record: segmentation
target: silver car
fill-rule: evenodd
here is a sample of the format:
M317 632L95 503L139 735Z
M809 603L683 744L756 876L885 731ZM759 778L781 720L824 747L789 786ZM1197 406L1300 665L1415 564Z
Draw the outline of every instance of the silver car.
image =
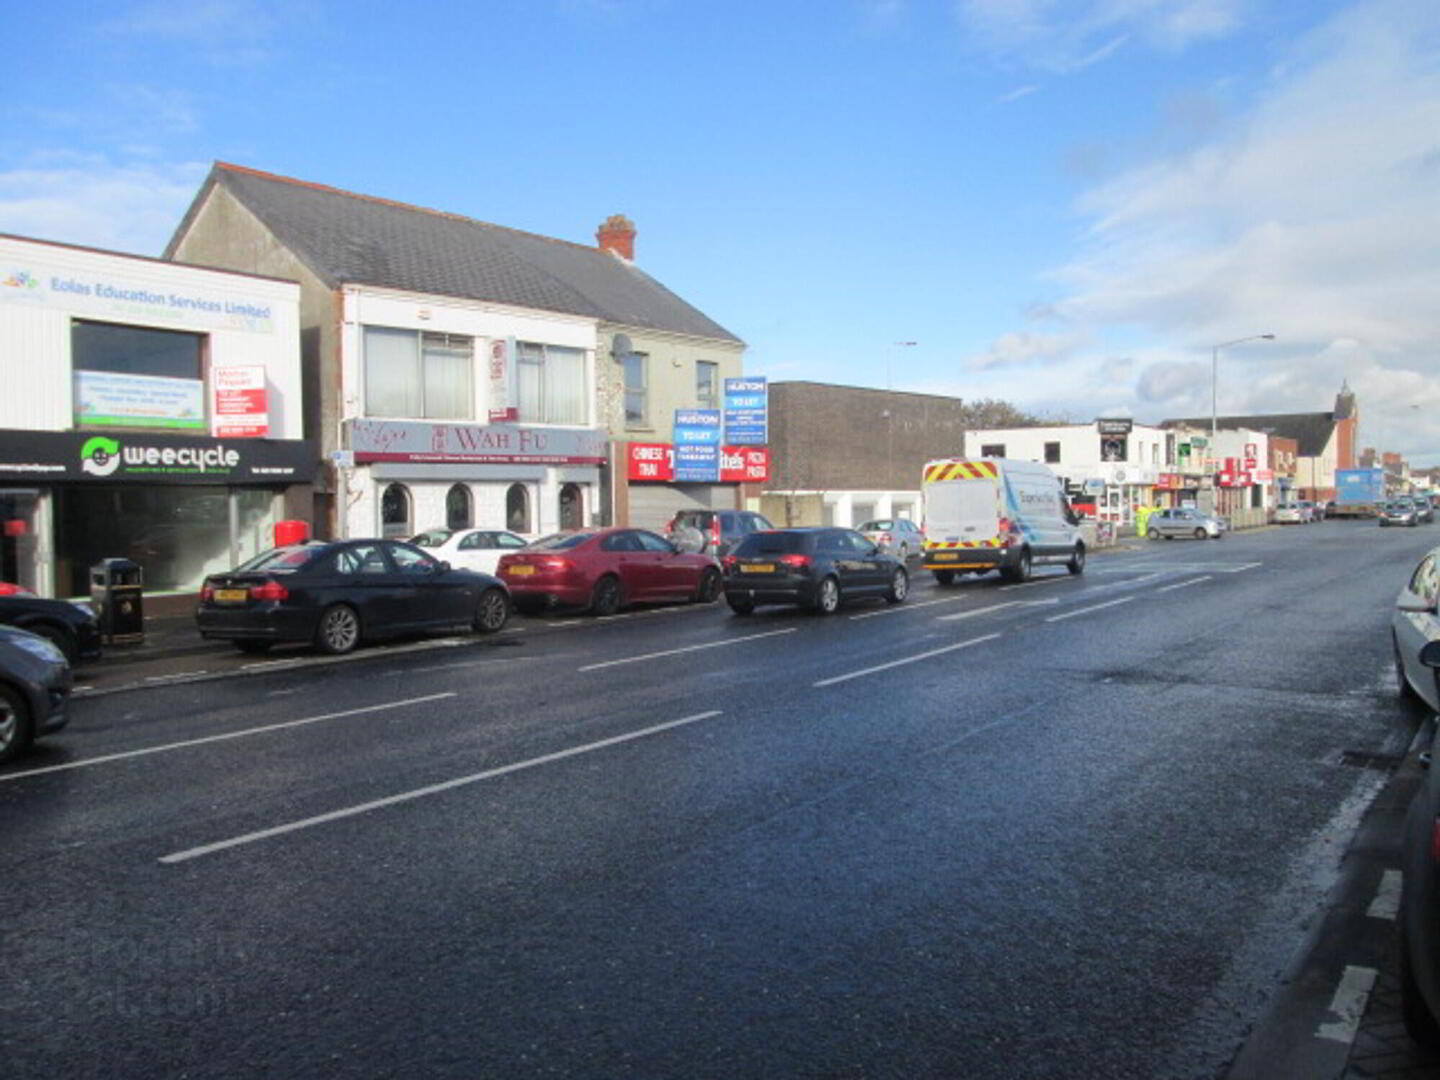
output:
M1199 539L1219 539L1226 529L1220 519L1192 508L1170 508L1154 512L1148 518L1146 534L1149 539L1172 539L1178 536Z
M911 520L902 518L872 519L855 528L883 552L892 553L903 560L923 552L925 539L923 531Z
M1435 666L1440 659L1440 616L1436 613L1440 600L1440 547L1436 547L1421 560L1397 598L1391 623L1396 672L1401 695L1421 699L1432 710L1440 711L1440 687Z

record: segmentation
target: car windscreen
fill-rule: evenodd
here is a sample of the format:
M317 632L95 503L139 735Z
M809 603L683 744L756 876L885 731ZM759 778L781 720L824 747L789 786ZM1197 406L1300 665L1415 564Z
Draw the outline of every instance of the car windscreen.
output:
M796 554L805 552L809 534L779 531L773 532L754 533L745 538L732 550L731 554L741 558L765 555Z
M530 550L565 550L574 548L593 538L594 533L561 533L550 535L542 538L529 545Z
M257 572L290 572L301 568L308 564L320 548L316 546L293 546L273 549L262 553L237 568L236 573Z
M879 519L866 522L856 527L858 532L881 531L889 531L895 528L893 521L886 519Z
M423 548L437 548L443 546L448 539L454 534L449 530L431 530L417 535L411 538L410 543Z

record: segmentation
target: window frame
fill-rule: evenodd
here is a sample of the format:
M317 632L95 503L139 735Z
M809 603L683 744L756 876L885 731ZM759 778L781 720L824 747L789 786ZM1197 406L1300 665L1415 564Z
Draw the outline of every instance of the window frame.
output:
M367 323L361 325L361 367L360 378L363 415L367 418L473 422L476 418L476 404L475 336L470 335ZM369 342L372 330L397 337L403 335L412 339L413 345L410 369L405 378L414 393L418 408L413 415L406 412L380 411L372 398L372 372L376 371ZM435 344L448 348L458 348L459 341L467 343L469 357L464 366L465 386L462 396L464 415L443 414L430 402L428 390L426 338L438 339Z
M627 429L648 429L652 427L650 416L650 355L644 352L634 351L625 356L622 365L622 408L624 415L624 424ZM639 380L638 387L631 383L631 361L635 361ZM636 417L631 415L631 399L633 394L638 397L639 406Z
M589 381L589 357L586 348L529 341L517 341L515 351L516 373L515 401L518 420L523 423L563 426L588 426L590 422L591 400ZM549 381L554 366L558 365L560 350L575 354L579 363L578 386L576 398L579 408L576 418L556 418L549 415L548 403L550 402ZM526 379L522 376L527 365L538 369L538 395L539 415L528 412L524 394ZM539 350L538 360L532 350ZM557 353L552 364L552 351Z
M720 408L720 384L719 363L713 361L697 360L695 370L695 397L698 408L714 410ZM702 374L707 374L710 385L710 391L708 395L702 394Z

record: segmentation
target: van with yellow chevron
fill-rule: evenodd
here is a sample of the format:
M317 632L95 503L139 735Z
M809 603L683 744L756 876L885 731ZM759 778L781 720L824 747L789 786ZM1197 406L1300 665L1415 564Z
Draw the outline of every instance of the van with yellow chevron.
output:
M929 461L924 468L922 486L926 538L922 563L942 585L950 585L960 573L982 574L995 569L1009 581L1027 581L1035 564L1064 564L1073 575L1083 573L1087 551L1076 518L1066 498L1061 480L1044 464L1001 458L951 458Z

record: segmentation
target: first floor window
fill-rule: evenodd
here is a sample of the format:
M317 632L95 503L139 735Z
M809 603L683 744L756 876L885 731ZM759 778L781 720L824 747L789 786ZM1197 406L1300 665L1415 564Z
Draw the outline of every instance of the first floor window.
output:
M71 324L71 369L89 371L195 380L202 379L206 337L202 334L76 319Z
M981 456L986 457L1003 458L1005 455L1005 448L1004 444L989 444L981 446Z
M1044 461L1049 464L1061 463L1061 444L1058 442L1046 442L1044 445Z
M713 362L697 361L696 370L696 393L697 407L705 409L714 409L719 407L719 387L718 364Z
M367 326L364 330L364 368L366 416L464 420L473 419L473 339L467 336Z
M643 353L630 353L624 357L624 394L625 422L627 427L642 427L648 425L648 355Z
M411 510L411 498L408 490L403 484L390 484L383 491L381 503L381 514L382 536L390 539L405 538L413 534Z
M587 416L586 401L585 355L582 349L523 342L517 344L517 370L519 419L525 423L584 424Z

